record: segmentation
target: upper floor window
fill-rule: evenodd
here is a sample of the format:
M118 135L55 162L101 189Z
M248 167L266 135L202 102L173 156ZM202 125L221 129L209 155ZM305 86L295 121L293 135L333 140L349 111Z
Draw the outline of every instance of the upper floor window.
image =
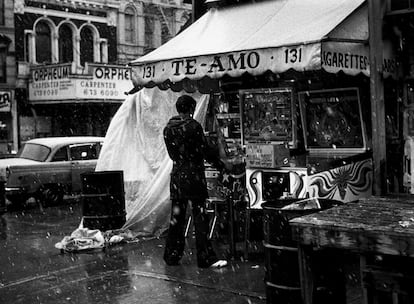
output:
M0 42L0 83L4 83L7 82L6 72L7 64L7 47L3 45L2 46Z
M63 24L59 29L59 61L64 63L73 61L73 34L72 30L69 25Z
M129 43L133 43L134 41L134 36L136 32L135 27L135 14L133 9L131 8L127 8L125 11L125 41Z
M0 83L4 83L7 82L7 60L8 48L11 41L7 36L3 35L0 34Z
M4 3L5 1L4 0L0 0L0 25L4 25L5 24L4 11L5 11L4 9L5 3Z
M49 26L46 22L40 21L36 26L36 62L38 63L51 62L51 30Z
M87 62L94 62L94 36L92 31L89 27L85 27L81 29L80 40L80 55L81 65L84 65L86 61Z
M150 16L146 16L145 19L145 47L149 49L155 48L154 47L154 39L155 25L155 21L154 17Z

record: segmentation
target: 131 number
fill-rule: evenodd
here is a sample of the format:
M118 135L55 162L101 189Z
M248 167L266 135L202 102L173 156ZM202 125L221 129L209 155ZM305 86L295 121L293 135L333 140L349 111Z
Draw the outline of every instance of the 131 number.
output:
M301 62L302 58L302 49L300 48L294 48L292 49L286 49L285 52L285 63L292 63Z
M143 78L151 78L155 76L155 65L151 65L153 66L144 66L143 69Z

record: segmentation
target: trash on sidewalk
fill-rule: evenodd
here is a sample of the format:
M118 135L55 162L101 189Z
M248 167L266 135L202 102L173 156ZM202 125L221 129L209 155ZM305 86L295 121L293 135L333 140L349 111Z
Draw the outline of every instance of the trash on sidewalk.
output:
M78 228L69 236L65 236L62 241L55 244L55 248L62 250L60 251L73 252L104 248L105 244L105 240L103 235L100 230L91 230L87 228Z
M133 239L133 235L131 231L127 230L109 230L103 233L99 230L95 229L91 230L91 229L79 227L72 232L70 236L66 236L59 242L55 244L55 248L59 249L63 252L75 252L98 249L103 249L107 246L117 244L117 243L129 241Z

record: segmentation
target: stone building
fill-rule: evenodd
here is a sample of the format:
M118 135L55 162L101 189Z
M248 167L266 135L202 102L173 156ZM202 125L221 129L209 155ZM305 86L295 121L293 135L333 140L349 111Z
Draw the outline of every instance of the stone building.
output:
M115 0L96 1L88 0L43 0L39 1L19 0L0 0L9 6L14 15L14 31L16 39L15 66L11 61L11 70L17 70L17 74L11 82L15 88L14 126L12 141L15 148L30 138L46 136L81 135L104 135L112 117L126 97L126 93L132 89L131 72L128 62L159 46L175 35L191 15L191 5L184 4L182 0L137 1Z
M15 93L16 76L15 45L14 19L13 8L13 1L0 0L0 155L10 152L13 150L17 149L17 133L13 132L17 127Z

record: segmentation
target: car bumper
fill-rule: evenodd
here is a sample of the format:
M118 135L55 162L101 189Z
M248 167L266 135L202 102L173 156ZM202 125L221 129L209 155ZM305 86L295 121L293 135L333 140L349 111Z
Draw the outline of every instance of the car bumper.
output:
M16 195L20 195L24 193L25 192L22 188L16 187L5 187L5 190L6 196L12 195L10 196Z

